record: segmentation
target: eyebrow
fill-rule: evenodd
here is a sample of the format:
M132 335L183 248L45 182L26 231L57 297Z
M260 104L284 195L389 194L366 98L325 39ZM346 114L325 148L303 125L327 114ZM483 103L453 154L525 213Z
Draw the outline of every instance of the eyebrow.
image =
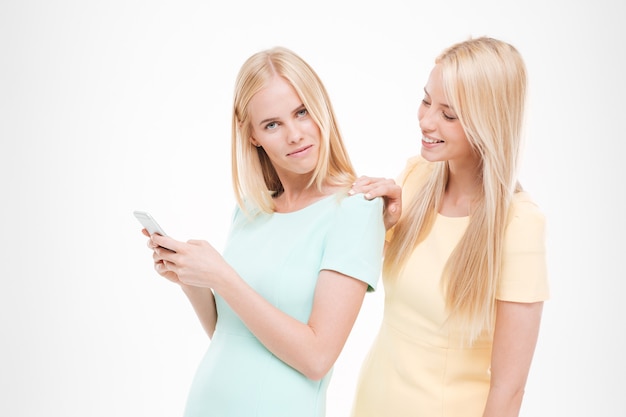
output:
M448 109L452 109L449 104L442 103L441 106L448 108ZM426 89L425 87L424 89L424 93L429 97L430 97L430 95Z
M267 118L259 122L259 125L262 125L266 123L275 121L276 120L280 118L278 117L269 117L271 118ZM301 103L291 112L294 113L295 113L301 110L305 107L303 103Z

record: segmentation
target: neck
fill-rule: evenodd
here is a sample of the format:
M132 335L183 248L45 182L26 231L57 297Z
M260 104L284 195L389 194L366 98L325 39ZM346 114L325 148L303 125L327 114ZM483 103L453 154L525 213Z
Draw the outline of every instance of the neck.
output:
M464 168L450 164L448 179L440 211L440 213L451 217L458 217L469 216L481 193L481 173L479 167Z

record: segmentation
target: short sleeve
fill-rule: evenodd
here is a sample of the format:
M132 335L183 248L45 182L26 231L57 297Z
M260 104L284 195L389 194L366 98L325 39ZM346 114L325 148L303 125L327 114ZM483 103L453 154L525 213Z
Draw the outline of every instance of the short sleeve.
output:
M505 233L502 276L499 285L496 298L503 301L522 302L534 302L548 300L549 294L546 259L545 236L545 218L537 206L533 203L525 192L517 193L511 207L509 224Z
M372 291L376 288L381 272L385 230L383 219L383 198L376 198L372 200L366 200L361 193L353 196L345 197L341 201L328 235L326 245L322 259L320 270L333 270L364 282L368 284L368 291Z

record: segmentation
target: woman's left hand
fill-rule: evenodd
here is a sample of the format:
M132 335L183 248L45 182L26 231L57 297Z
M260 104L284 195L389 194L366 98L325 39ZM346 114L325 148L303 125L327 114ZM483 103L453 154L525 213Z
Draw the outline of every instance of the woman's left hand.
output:
M205 240L190 240L186 242L178 241L168 236L152 235L151 239L155 254L155 260L157 257L163 262L157 263L157 270L161 275L169 271L176 275L182 284L199 287L212 288L219 286L221 282L227 275L230 267L216 249Z

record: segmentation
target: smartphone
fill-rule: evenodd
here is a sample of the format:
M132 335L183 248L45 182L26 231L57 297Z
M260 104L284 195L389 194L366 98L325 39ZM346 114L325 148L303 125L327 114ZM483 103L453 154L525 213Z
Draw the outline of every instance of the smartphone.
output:
M151 235L155 233L160 234L158 235L166 236L166 233L164 231L156 221L148 212L142 211L134 211L135 216L144 227Z

